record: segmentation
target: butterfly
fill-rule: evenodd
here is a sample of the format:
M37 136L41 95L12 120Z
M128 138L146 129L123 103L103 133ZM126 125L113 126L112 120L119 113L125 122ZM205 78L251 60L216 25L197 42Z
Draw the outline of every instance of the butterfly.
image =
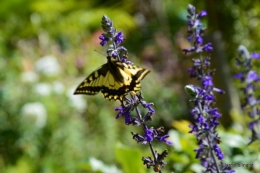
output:
M122 101L126 94L130 92L134 94L140 90L141 86L140 82L150 71L146 69L130 64L125 63L118 60L110 56L107 57L107 62L89 75L75 90L74 94L79 94L94 95L101 91L101 92L106 99L113 100L118 100Z

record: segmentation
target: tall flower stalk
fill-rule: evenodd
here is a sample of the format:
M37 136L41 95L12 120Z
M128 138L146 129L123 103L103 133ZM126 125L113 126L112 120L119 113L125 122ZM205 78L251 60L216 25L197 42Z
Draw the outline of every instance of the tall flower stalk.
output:
M234 77L236 79L240 79L241 85L242 83L242 88L241 88L244 94L244 101L242 105L241 104L242 109L246 112L251 119L252 120L249 124L249 129L251 130L252 134L251 139L249 143L250 144L256 140L260 140L260 107L259 109L260 103L260 97L256 95L257 85L258 85L260 81L260 77L254 69L254 67L252 61L260 58L260 54L256 53L250 54L245 46L241 45L240 45L238 49L238 58L236 58L236 65L239 69L240 73L239 71Z
M169 136L168 134L164 134L164 128L162 127L156 128L152 127L148 127L146 123L152 120L152 116L156 113L152 107L155 104L151 103L147 103L144 99L140 91L140 93L136 95L130 93L130 98L125 98L121 103L120 107L115 108L115 111L118 111L116 118L124 117L125 123L127 125L131 125L138 126L142 128L143 133L142 135L137 133L131 132L133 139L139 143L146 145L147 144L151 150L152 156L144 157L142 159L144 165L148 168L153 167L154 171L162 173L161 168L167 164L164 160L168 154L167 149L159 153L153 148L152 142L156 140L160 142L163 142L171 146L172 142L166 140ZM120 45L124 40L122 32L118 32L113 26L112 22L105 14L102 19L102 26L104 33L100 37L102 47L103 46L109 43L107 51L108 56L111 56L122 62L129 64L134 64L130 61L127 61L127 49ZM140 107L141 107L147 110L146 114L142 115Z
M221 115L218 111L218 108L214 106L215 98L214 93L219 93L223 95L224 91L215 87L212 79L214 71L209 69L210 65L210 55L206 52L211 52L213 48L211 43L204 44L202 36L206 29L202 27L201 18L207 15L207 12L203 10L196 14L195 6L189 5L188 6L187 10L189 14L187 17L188 19L188 41L193 45L188 49L183 49L184 54L191 53L196 53L198 56L198 58L193 59L193 67L188 70L191 78L196 78L201 84L201 86L187 85L185 88L186 92L193 98L189 101L192 102L194 107L191 111L191 114L195 121L190 126L191 129L190 133L193 133L197 138L198 143L199 147L195 149L196 153L196 158L200 159L201 165L205 168L204 173L231 173L236 172L229 167L221 162L224 158L224 155L219 146L221 141L216 129L219 124L218 120Z

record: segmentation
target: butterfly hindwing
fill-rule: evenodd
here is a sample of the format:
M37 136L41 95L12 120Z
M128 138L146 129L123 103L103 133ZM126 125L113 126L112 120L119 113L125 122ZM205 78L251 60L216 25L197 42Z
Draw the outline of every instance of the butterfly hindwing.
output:
M122 100L125 95L129 92L135 93L140 90L141 86L140 81L151 71L141 68L134 65L128 64L115 60L108 56L108 62L90 74L77 88L74 94L83 94L92 95L97 94L100 90L106 99L113 100Z
M138 83L139 82L150 72L149 70L130 64L123 63L119 61L116 61L116 65L119 70L120 68L120 70L119 74L123 76L124 82L125 84L130 85L129 81L130 83L134 78L134 82ZM133 78L128 78L131 77Z

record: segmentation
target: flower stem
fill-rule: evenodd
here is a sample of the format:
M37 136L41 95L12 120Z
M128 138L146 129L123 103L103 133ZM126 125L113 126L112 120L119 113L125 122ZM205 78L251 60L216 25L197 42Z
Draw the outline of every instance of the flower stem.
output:
M139 120L141 123L141 124L144 134L146 133L146 129L145 125L142 120L142 116L138 110L138 109L139 108L135 107L136 112L138 116ZM152 153L155 163L157 164L157 158L152 145L150 141L149 143L148 141L150 149ZM159 173L162 173L161 169L160 171L159 169Z
M217 173L221 173L220 172L219 166L214 153L213 152L213 147L211 142L210 142L208 134L207 133L207 138L210 148L210 153L214 161L216 168Z

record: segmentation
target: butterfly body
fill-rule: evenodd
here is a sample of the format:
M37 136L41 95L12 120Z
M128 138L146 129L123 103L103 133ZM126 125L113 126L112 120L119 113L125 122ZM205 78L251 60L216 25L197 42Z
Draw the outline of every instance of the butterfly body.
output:
M79 94L94 95L101 91L105 98L112 100L122 100L125 95L130 92L133 92L134 94L140 90L141 86L140 82L150 71L146 69L138 67L134 65L121 62L109 56L107 58L107 63L103 65L89 75L77 88L73 94Z

